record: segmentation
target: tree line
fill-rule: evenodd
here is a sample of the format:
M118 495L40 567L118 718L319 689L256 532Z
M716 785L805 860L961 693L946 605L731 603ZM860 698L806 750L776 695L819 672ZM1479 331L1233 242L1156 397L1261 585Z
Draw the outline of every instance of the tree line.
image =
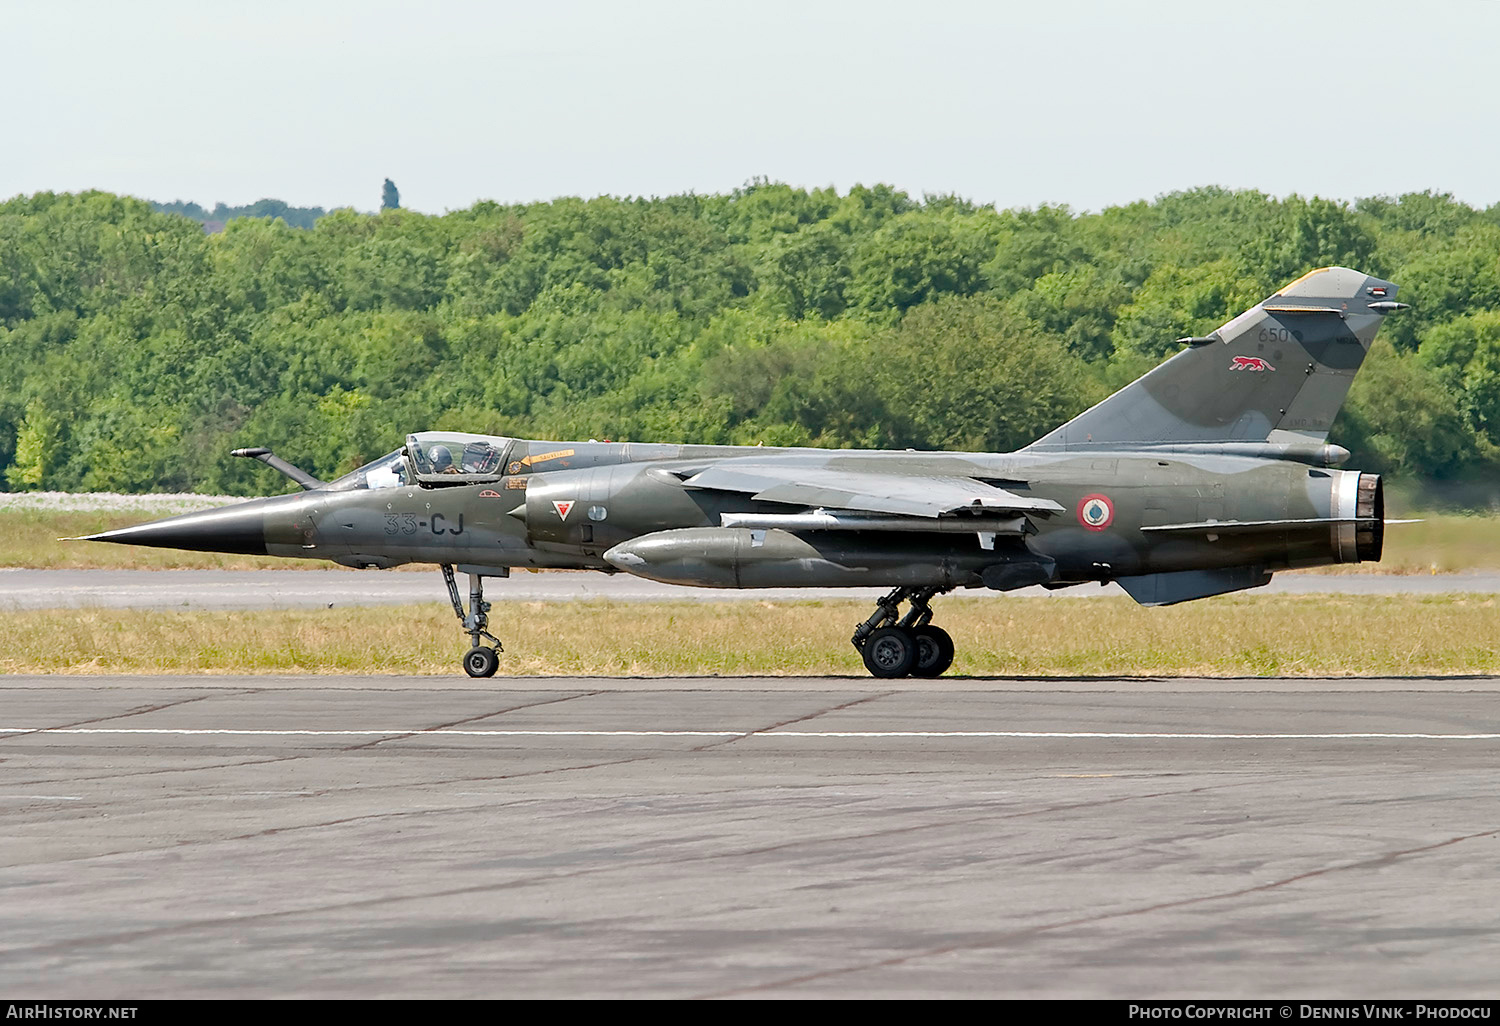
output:
M1500 205L1481 211L1434 192L1342 202L1204 187L1086 214L1055 206L1000 211L953 195L916 198L883 184L839 192L758 181L728 194L478 205L436 217L394 208L373 215L338 209L298 228L275 216L241 216L210 236L189 215L105 192L24 195L0 204L0 488L265 493L284 483L228 449L263 444L326 479L398 447L408 431L442 428L534 437L1005 450L1023 445L1170 355L1179 336L1201 335L1313 267L1343 263L1397 281L1414 308L1387 321L1331 437L1355 452L1351 465L1412 480L1493 480L1500 458Z
M292 227L310 228L328 212L320 207L294 207L281 200L264 198L251 204L231 207L221 201L209 210L194 202L177 200L167 203L148 201L149 206L156 212L180 214L201 224L208 230L217 230L230 221L242 217L263 218L280 218Z

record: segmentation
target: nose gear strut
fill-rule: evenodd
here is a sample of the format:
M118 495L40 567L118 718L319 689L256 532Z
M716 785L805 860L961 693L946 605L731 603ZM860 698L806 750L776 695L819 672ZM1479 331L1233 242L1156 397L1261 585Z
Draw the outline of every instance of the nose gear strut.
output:
M868 670L876 677L893 678L908 676L937 677L948 669L954 656L954 644L947 632L931 623L933 615L929 602L934 596L950 589L898 587L878 600L875 612L855 629L851 642L860 653ZM900 611L900 603L910 601L910 609L903 618Z
M508 576L501 568L486 568L487 574L469 571L470 585L470 611L466 616L455 578L454 565L442 564L441 568L453 608L465 631L470 634L472 647L463 657L462 664L469 677L492 677L498 666L498 652L503 650L502 642L487 630L488 620L487 613L493 606L483 598L483 576ZM494 648L480 646L481 637L494 642Z

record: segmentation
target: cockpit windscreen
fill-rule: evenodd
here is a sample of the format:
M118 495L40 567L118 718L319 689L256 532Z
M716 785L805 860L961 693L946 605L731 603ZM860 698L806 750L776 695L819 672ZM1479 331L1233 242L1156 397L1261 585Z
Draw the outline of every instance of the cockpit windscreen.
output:
M401 486L409 483L409 472L402 450L397 450L333 481L328 487L333 490L375 489Z

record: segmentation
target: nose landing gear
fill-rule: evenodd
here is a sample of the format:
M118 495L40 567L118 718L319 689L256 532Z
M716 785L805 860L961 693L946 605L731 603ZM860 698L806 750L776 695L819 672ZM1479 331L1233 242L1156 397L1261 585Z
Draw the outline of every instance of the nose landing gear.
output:
M947 632L931 623L933 614L929 604L932 597L948 589L898 587L878 601L875 613L856 628L851 642L861 654L867 668L873 676L883 678L914 676L930 678L939 676L949 668L954 657L954 643ZM912 606L903 618L900 612L900 603L908 600Z
M470 611L466 616L455 578L454 565L442 564L441 568L453 608L465 631L470 634L472 647L464 656L462 662L463 668L470 677L480 678L493 676L498 666L498 652L504 650L501 641L487 631L487 614L492 605L483 599L483 576L509 576L505 568L482 568L476 567L466 568L470 579ZM494 642L494 648L479 645L481 637Z

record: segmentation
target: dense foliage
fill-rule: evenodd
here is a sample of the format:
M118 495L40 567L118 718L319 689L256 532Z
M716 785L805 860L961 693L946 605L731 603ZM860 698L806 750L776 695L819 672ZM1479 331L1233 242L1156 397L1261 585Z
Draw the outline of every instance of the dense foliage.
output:
M1388 322L1334 433L1364 469L1452 478L1493 473L1500 436L1500 206L1479 212L1444 195L1418 194L1354 204L1206 188L1079 216L1064 208L999 211L945 195L918 201L889 187L810 191L761 181L728 195L479 205L442 216L334 211L306 230L275 220L241 217L213 236L187 217L108 193L21 196L0 205L0 472L8 489L270 491L285 483L255 463L225 457L231 447L262 443L321 476L332 476L397 447L407 431L442 428L542 437L1004 450L1022 445L1162 359L1180 336L1204 333L1312 267L1344 263L1396 280L1415 309Z

